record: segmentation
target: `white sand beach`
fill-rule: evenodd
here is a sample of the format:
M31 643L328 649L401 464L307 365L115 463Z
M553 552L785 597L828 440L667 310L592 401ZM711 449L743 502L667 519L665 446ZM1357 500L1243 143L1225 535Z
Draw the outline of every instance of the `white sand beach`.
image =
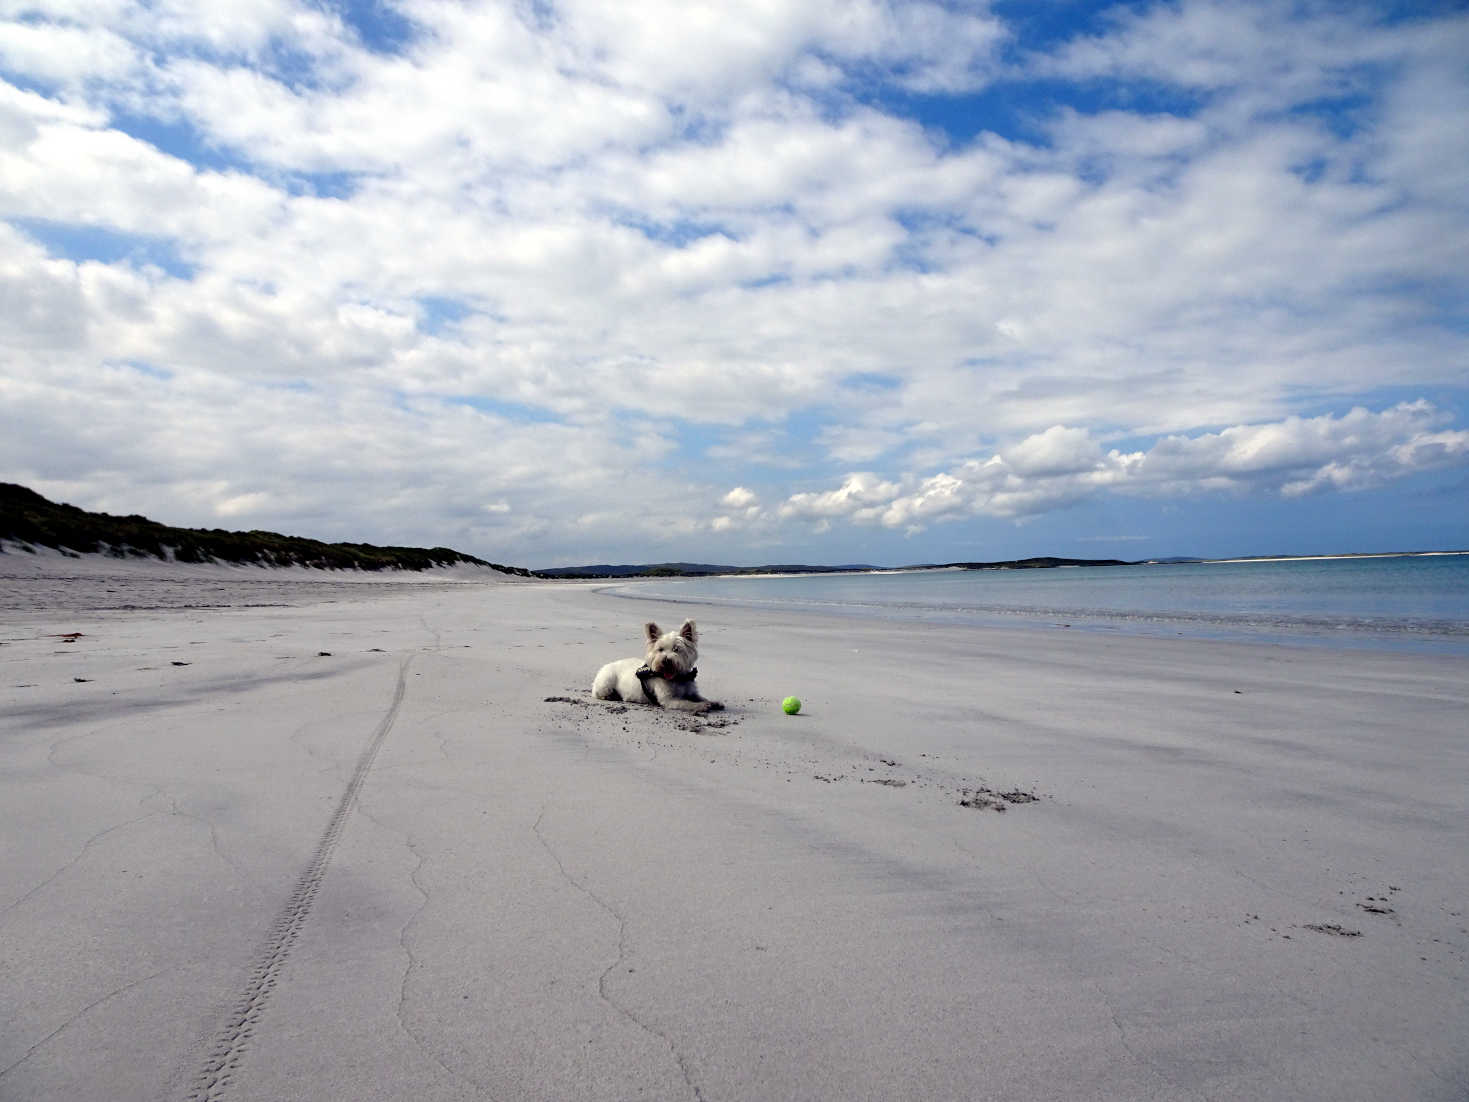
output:
M409 586L391 595L256 608L5 613L0 643L0 1100L41 1100L897 1099L1464 1100L1469 1090L1469 659L1028 630L940 628L618 599L589 584ZM600 663L638 652L645 618L673 627L689 612L701 623L700 688L728 709L697 718L592 701L587 686ZM792 692L806 703L794 718L778 706Z

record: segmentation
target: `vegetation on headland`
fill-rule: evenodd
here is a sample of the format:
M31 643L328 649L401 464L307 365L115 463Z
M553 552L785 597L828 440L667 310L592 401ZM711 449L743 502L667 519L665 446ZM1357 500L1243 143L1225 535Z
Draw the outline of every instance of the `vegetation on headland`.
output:
M25 546L42 546L73 554L102 553L118 558L155 559L185 563L214 562L278 567L297 566L322 569L371 571L394 570L417 571L468 564L524 576L532 576L525 568L498 565L448 548L384 547L361 543L332 543L260 530L246 532L170 527L137 515L119 517L52 502L26 487L0 482L0 538Z
M995 562L964 562L944 565L971 570L1027 569L1043 569L1060 567L1109 566L1134 565L1123 560L1109 559L1081 559L1044 556L1024 559Z
M569 579L613 579L726 576L731 575L823 573L876 570L881 568L863 565L831 566L796 565L770 565L750 567L684 562L671 562L654 564L600 564L569 567L546 568L537 572L542 576Z

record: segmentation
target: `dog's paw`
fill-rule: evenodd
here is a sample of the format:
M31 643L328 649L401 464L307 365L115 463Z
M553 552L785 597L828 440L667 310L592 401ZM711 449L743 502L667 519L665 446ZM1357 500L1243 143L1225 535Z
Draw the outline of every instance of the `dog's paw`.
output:
M705 701L706 706L704 711L709 712L723 711L725 707L721 702L709 701Z

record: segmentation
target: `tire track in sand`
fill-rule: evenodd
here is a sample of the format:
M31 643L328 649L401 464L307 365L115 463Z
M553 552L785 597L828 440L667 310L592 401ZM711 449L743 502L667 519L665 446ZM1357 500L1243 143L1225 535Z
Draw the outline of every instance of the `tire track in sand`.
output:
M402 661L392 701L370 738L306 868L286 904L274 922L244 990L215 1037L209 1055L186 1096L188 1102L215 1102L226 1097L233 1074L237 1070L281 971L312 908L346 822L383 742L396 721L406 690L406 678L413 654Z

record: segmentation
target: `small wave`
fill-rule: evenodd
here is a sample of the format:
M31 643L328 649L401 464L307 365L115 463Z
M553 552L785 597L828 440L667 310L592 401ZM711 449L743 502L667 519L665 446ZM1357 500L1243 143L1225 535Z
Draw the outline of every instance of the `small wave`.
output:
M982 582L940 590L903 580L889 587L884 580L866 579L867 585L818 583L813 579L793 579L783 588L721 587L719 578L693 581L617 584L605 590L619 596L699 605L777 609L902 622L982 626L1063 626L1077 629L1243 641L1294 641L1342 646L1429 647L1469 652L1469 618L1271 607L1230 611L1190 608L1183 604L1188 594L1173 593L1181 607L1165 608L1036 601L1029 603L976 600L979 595L1041 596L1035 589L1025 592ZM1310 595L1276 594L1273 603L1308 602ZM1069 590L1050 585L1046 593L1095 593L1082 583ZM1143 594L1157 600L1156 588Z

